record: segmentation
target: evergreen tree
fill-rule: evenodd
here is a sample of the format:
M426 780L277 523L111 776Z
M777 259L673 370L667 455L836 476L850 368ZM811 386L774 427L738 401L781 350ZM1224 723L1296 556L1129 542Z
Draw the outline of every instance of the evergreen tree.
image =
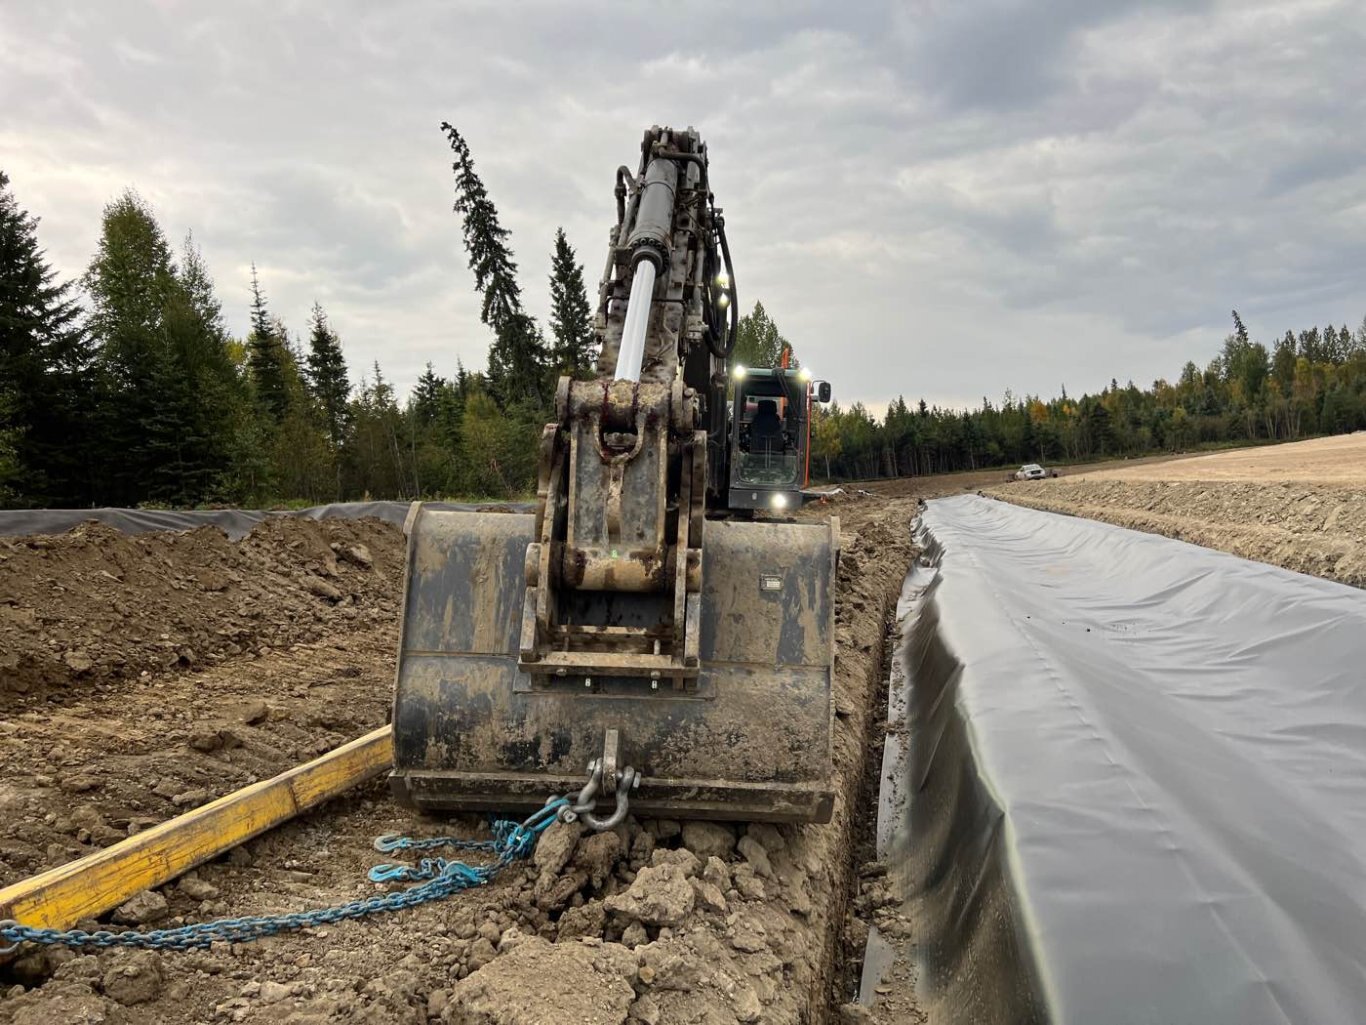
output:
M1246 409L1254 409L1262 395L1264 384L1270 372L1270 362L1265 347L1259 343L1251 342L1247 331L1238 314L1233 311L1235 332L1226 338L1221 358L1221 367L1224 381L1232 387L1231 393L1238 405Z
M281 322L270 315L259 282L255 265L253 262L251 285L252 293L251 332L248 339L249 367L257 399L264 411L278 424L287 412L289 396L288 382L290 357L287 345L287 335L282 329Z
M594 360L594 341L591 311L584 283L582 268L561 227L556 229L550 283L551 305L551 329L555 340L553 355L557 372L576 377L590 370Z
M1311 365L1325 360L1322 338L1319 330L1316 326L1308 330L1301 331L1299 337L1299 356L1309 361Z
M414 389L412 400L412 415L419 424L427 425L435 421L440 411L440 404L443 391L447 386L447 381L435 374L432 363L428 362Z
M422 495L433 497L460 494L464 489L466 473L465 453L461 443L461 430L469 377L460 366L457 374L466 379L463 385L437 376L429 362L410 399L407 412L410 448L415 486Z
M756 302L753 310L740 318L736 343L731 359L732 363L749 367L764 368L777 367L781 360L783 348L791 346L782 336L776 324L768 314L761 302ZM799 366L794 353L790 365L794 367Z
M1240 316L1236 310L1232 310L1232 316L1235 327L1235 336L1240 343L1246 345L1249 341L1249 334Z
M544 400L543 382L548 378L545 345L535 320L525 313L516 313L505 320L499 328L489 354L488 384L494 398L505 407L520 403L528 403L539 408ZM544 419L544 414L538 414L539 419Z
M188 493L205 485L200 448L206 441L197 429L194 391L187 381L178 348L184 341L176 305L185 295L177 279L169 245L149 206L131 189L105 207L100 244L83 281L91 300L90 328L99 346L99 362L108 390L98 429L111 454L105 486L115 504L131 505L148 500L161 502L196 501L201 495ZM187 475L194 478L194 487L183 486Z
M9 492L1 501L43 505L85 505L93 500L91 469L94 458L90 413L96 393L90 371L92 353L69 282L59 284L37 243L37 220L19 208L4 171L0 171L0 461Z
M1350 359L1355 349L1355 341L1351 331L1344 323L1339 329L1335 361L1339 364L1344 363Z
M464 243L475 278L475 286L483 300L481 320L496 330L509 318L522 311L516 264L507 242L510 232L501 226L497 212L475 167L467 144L456 128L444 121L440 128L445 132L455 157L452 167L456 180L456 198L453 209L463 217Z
M376 362L373 366L374 384L363 379L351 404L350 421L345 457L350 492L359 498L408 498L412 496L412 471L405 446L401 444L403 414L397 405L392 388Z
M441 126L455 156L453 165L456 193L454 209L463 219L464 243L475 278L475 287L482 297L481 319L496 332L489 354L489 383L499 401L505 403L521 400L541 401L548 363L544 342L534 320L523 311L516 274L517 267L507 242L510 232L501 226L496 209L475 169L467 143L454 127L444 121Z
M296 336L292 337L280 317L271 316L271 333L279 343L276 351L283 388L280 419L273 421L272 444L272 468L275 485L280 495L317 502L341 490L340 465L336 449L330 443L325 416L320 406L313 402L306 374L303 349Z
M96 378L103 388L98 406L97 430L107 449L102 500L118 505L150 501L185 505L231 496L235 480L231 465L251 435L247 396L236 368L211 279L198 250L188 238L179 269L152 210L131 190L106 206L99 249L84 278L91 301L90 332L99 345Z
M309 351L306 362L308 384L313 397L318 404L329 439L334 448L340 448L346 424L350 389L346 364L338 337L329 325L324 309L315 301L310 324Z
M249 423L253 415L247 390L230 355L230 340L211 278L201 252L190 236L186 237L176 278L177 287L171 291L163 317L177 369L171 384L182 409L180 430L187 432L184 441L196 438L194 451L182 463L182 475L174 488L184 501L236 497L232 468L234 461L257 457L245 449L253 435Z
M19 482L21 467L18 451L18 441L23 432L15 423L14 412L16 401L13 391L8 385L0 384L0 506L5 506L15 501L20 493L16 489Z
M288 403L284 418L273 430L272 449L272 481L279 496L316 502L340 497L340 481L337 454L320 428L306 402L301 400ZM295 387L302 388L301 382Z

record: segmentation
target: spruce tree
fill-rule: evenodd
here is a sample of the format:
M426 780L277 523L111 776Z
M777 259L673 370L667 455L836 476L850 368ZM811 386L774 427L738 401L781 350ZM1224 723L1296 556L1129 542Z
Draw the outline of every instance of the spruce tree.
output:
M545 393L543 385L548 376L544 341L535 320L529 315L519 312L508 317L499 328L489 354L488 385L494 396L505 409L520 403L534 409L540 407ZM544 419L540 413L535 413L535 419Z
M582 268L561 227L556 229L550 283L551 305L551 328L555 341L553 356L557 372L576 376L591 370L594 358L594 341L591 311L584 284Z
M414 418L419 423L424 425L432 423L439 413L442 392L447 386L447 382L435 373L432 363L428 362L414 389L411 405Z
M147 500L175 502L187 447L193 448L199 440L186 422L194 399L180 379L166 317L178 289L170 248L148 205L131 189L105 207L100 244L83 281L91 301L90 327L99 347L99 363L109 390L99 430L111 453L104 484L113 503L130 506Z
M467 143L454 127L444 121L441 126L455 156L452 166L455 177L456 198L453 209L463 218L464 243L475 279L475 287L482 297L481 319L496 332L489 354L489 383L497 399L504 404L526 400L538 403L542 400L548 363L544 342L535 321L523 311L516 274L517 267L507 242L510 232L501 226L496 209L475 169Z
M173 292L165 318L179 365L178 379L189 389L187 418L200 445L181 485L187 498L198 502L205 498L228 499L236 497L235 463L259 457L247 449L251 435L249 394L233 360L230 340L208 268L192 237L186 236L176 277L179 287Z
M23 431L15 422L13 414L16 402L12 387L0 383L0 508L13 503L20 496L16 489L20 482L21 468L18 451L18 443Z
M253 262L251 283L252 293L251 321L252 327L248 340L248 364L257 399L263 410L277 424L283 419L288 409L289 398L287 337L279 320L271 316L259 283L256 267Z
M393 388L383 376L377 361L372 367L373 385L363 377L350 406L351 427L348 433L345 455L350 483L349 490L361 498L398 498L411 497L412 466L407 446L401 442L403 413L395 399Z
M187 239L184 270L177 268L166 239L151 210L136 193L128 191L105 208L100 246L84 279L91 302L90 331L99 345L98 364L106 391L100 427L101 439L108 445L107 500L124 505L148 500L187 505L222 496L241 427L243 396L212 284L197 248Z
M420 494L435 497L461 492L464 461L461 446L461 425L465 401L456 383L438 376L429 362L414 390L407 409L409 440L415 483Z
M341 446L346 425L350 387L347 369L339 338L328 322L325 311L315 301L310 324L309 350L306 361L306 374L310 390L319 407L329 438L334 448Z
M89 415L97 393L90 371L92 353L69 282L58 283L37 242L37 220L19 208L4 171L0 171L0 393L0 431L9 492L4 501L36 505L85 505L94 500L90 470L94 459Z

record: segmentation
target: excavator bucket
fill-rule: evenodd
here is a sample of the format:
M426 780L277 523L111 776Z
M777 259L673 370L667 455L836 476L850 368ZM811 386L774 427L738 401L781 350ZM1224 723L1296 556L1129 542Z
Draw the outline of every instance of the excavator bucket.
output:
M541 806L550 795L576 794L585 784L591 763L607 755L641 773L638 788L629 795L631 812L664 817L825 822L831 816L833 594L838 525L706 521L697 674L690 678L613 675L529 674L518 662L526 605L535 593L528 585L528 547L536 539L533 515L444 511L418 506L410 519L405 600L393 719L395 761L390 783L400 800L422 809L519 811ZM577 619L605 632L639 630L660 621L657 594L602 590L576 593Z

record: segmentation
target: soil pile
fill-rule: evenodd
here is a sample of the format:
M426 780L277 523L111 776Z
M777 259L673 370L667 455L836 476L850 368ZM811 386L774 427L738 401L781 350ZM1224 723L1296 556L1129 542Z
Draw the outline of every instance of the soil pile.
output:
M218 528L206 527L185 533L156 533L130 537L91 521L63 535L0 539L0 708L27 697L53 696L61 700L71 692L218 662L294 644L316 642L340 632L374 626L395 618L401 585L404 545L401 531L378 520L307 520L283 517L269 519L235 544Z

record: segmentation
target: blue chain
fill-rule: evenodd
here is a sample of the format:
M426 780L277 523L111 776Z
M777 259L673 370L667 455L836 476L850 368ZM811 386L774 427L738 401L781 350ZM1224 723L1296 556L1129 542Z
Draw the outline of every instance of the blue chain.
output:
M501 820L493 823L494 840L468 841L450 837L416 839L388 834L374 841L378 850L428 849L444 846L493 854L495 859L488 865L474 866L441 858L424 858L418 866L380 865L370 870L369 877L374 882L416 881L420 884L398 892L377 895L331 907L304 912L232 918L144 932L129 930L114 932L33 928L10 921L0 923L1 954L10 952L22 942L79 947L179 950L206 948L216 941L242 943L288 931L317 927L373 914L407 909L488 882L512 862L530 856L540 835L555 819L560 808L570 804L565 798L553 799L522 823Z

